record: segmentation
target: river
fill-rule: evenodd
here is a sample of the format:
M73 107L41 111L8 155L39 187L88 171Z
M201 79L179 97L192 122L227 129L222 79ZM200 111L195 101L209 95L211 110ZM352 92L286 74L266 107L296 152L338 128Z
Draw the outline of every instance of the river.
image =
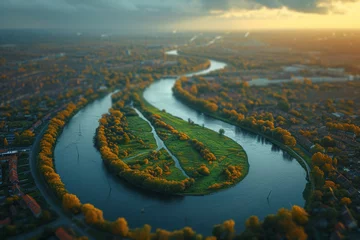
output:
M111 94L90 104L76 114L65 127L63 132L59 138L55 150L55 161L56 169L70 193L76 194L83 203L90 203L103 211L106 219L113 220L119 217L125 217L132 228L139 227L145 224L150 224L154 232L158 228L172 230L190 226L196 231L204 235L211 235L212 226L229 219L235 219L237 232L244 229L244 222L250 215L256 215L263 219L266 215L274 213L281 207L289 208L294 205L304 206L303 190L306 184L306 172L297 161L274 145L258 135L245 131L226 123L206 116L184 105L173 97L171 89L176 79L162 79L150 85L144 93L144 98L156 107L186 120L190 117L195 123L202 124L216 132L221 128L225 129L225 135L233 139L243 147L247 153L250 166L249 172L246 178L234 187L206 196L191 196L181 197L165 196L139 189L112 176L104 166L100 155L93 145L93 138L100 118L111 106ZM226 64L216 61L211 61L211 67L207 70L198 72L197 74L204 74L211 71L224 68ZM267 201L267 195L272 191L269 201Z

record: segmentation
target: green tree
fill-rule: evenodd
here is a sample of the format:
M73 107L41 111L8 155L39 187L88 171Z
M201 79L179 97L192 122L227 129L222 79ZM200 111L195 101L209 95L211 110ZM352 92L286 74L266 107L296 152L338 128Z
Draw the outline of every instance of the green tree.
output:
M282 100L278 102L277 107L281 110L285 112L288 112L290 108L290 104L286 101Z
M219 131L219 135L222 136L225 134L225 130L221 128Z

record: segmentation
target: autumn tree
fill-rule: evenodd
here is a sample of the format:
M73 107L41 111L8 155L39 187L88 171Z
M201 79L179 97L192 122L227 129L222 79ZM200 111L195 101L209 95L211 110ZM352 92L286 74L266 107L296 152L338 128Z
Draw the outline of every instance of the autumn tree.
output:
M324 173L318 166L314 166L311 172L312 175L316 186L318 187L322 187L324 182Z
M311 149L311 151L310 149L311 153L315 153L319 152L321 153L325 153L325 151L324 147L323 147L319 144L316 143Z
M340 202L341 202L342 205L350 205L352 203L351 199L347 197L343 197Z
M151 238L151 226L147 224L145 224L142 228L138 228L129 232L129 236L131 239L144 240L150 240Z
M213 228L212 234L218 239L231 240L233 237L235 233L235 221L233 220L227 220L221 224L215 225Z
M309 216L309 214L302 208L296 205L295 204L292 208L291 212L293 220L299 225L304 225L308 222Z
M261 223L258 217L256 216L252 216L248 218L245 223L246 228L251 229L256 229L260 227L261 225Z
M202 175L206 176L210 175L210 170L208 169L206 165L201 165L199 169L198 168L198 172Z
M91 224L101 224L104 222L103 213L102 211L96 208L91 204L83 204L81 210L83 213L84 214L86 223Z
M80 208L81 204L81 203L77 196L73 194L71 194L67 193L63 195L62 203L65 210L72 210Z
M334 170L334 168L332 164L333 162L331 157L326 154L320 152L316 152L312 157L312 163L313 165L318 167L323 171L327 173L328 173Z
M126 237L128 235L129 229L127 221L123 218L118 218L117 220L113 222L111 226L112 230L112 233L116 235L120 235L122 237Z

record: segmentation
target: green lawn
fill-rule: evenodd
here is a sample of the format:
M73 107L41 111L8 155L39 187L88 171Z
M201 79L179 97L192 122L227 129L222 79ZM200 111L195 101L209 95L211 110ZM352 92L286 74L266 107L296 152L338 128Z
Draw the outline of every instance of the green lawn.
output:
M126 159L131 159L138 155L145 156L149 151L156 150L157 148L156 142L151 132L151 128L147 122L142 119L138 116L128 116L127 119L130 131L133 135L137 137L137 139L133 139L127 144L119 144L119 151L127 151L129 156L123 157L124 162L128 160ZM141 144L138 140L142 139L141 140L145 143L145 146Z
M229 165L236 166L240 166L242 169L242 174L241 178L237 179L232 185L242 180L247 174L249 169L249 165L247 159L247 155L241 146L231 139L225 136L220 136L218 133L198 125L191 124L181 119L159 110L149 104L143 100L146 110L161 116L161 120L165 122L180 132L186 133L191 139L196 139L201 142L216 156L217 160L212 162L211 164L200 155L196 149L187 141L180 141L177 136L173 134L167 129L156 127L156 129L169 149L178 159L182 167L190 177L194 177L196 180L195 184L187 190L186 194L205 194L215 191L207 189L215 183L223 183L227 181L224 171ZM210 172L210 176L203 176L197 172L201 165L206 165Z

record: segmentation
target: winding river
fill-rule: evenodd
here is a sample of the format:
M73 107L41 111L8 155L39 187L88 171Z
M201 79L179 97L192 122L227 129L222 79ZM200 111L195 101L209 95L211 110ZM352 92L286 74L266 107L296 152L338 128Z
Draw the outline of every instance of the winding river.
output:
M102 162L101 156L93 145L93 138L98 124L98 120L111 106L111 94L90 104L76 114L66 126L57 143L55 150L55 161L56 169L69 191L79 197L83 203L90 203L103 210L105 218L113 220L119 217L126 217L130 227L139 227L145 224L150 224L154 229L163 228L169 230L179 229L185 226L190 226L196 231L204 235L210 235L213 225L233 218L237 224L235 228L239 231L243 229L245 220L252 215L256 215L262 218L269 214L276 213L279 208L289 208L293 205L303 206L305 202L303 197L303 193L306 183L306 172L297 161L274 145L258 135L245 131L226 123L206 116L184 105L173 96L171 89L176 79L161 79L148 87L144 93L145 99L156 107L186 120L190 117L195 123L204 124L207 128L217 131L222 127L225 131L225 135L233 139L243 147L247 153L250 166L249 172L246 178L234 187L206 196L170 197L140 190L109 174ZM211 71L224 68L226 64L211 60L211 68L195 74L205 74ZM268 202L267 197L271 190L271 195ZM177 54L175 51L168 54Z

